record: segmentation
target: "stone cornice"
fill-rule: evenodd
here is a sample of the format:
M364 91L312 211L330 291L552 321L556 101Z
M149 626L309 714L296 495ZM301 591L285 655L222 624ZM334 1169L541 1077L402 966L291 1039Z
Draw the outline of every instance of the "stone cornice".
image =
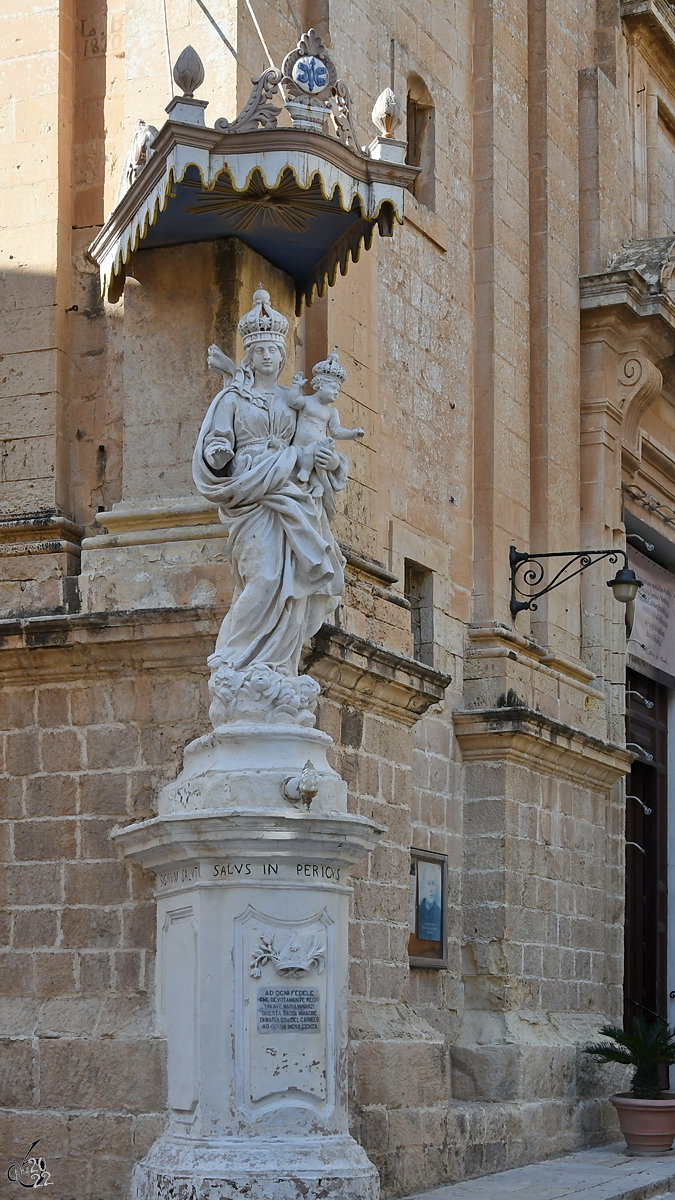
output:
M659 443L653 438L647 435L643 435L642 446L642 455L645 462L657 470L675 487L675 457L669 449ZM669 498L673 497L671 492Z
M46 553L67 553L77 558L80 554L84 527L74 522L55 509L33 512L0 518L0 557Z
M170 528L202 526L212 524L220 526L217 507L205 501L202 497L191 495L147 501L121 502L108 511L101 511L93 518L101 531L85 539L84 549L106 543L108 537L120 538L126 535ZM226 536L225 530L221 528L221 535Z
M111 837L123 847L125 855L152 871L165 870L196 859L214 860L226 855L251 858L275 854L293 859L320 856L337 864L351 865L372 849L384 827L365 817L346 813L278 812L269 808L239 808L225 812L221 809L159 816L114 830Z
M453 715L456 736L465 762L501 762L525 766L538 773L564 779L579 785L609 787L629 771L634 756L625 748L603 740L523 706L519 707L455 711Z
M671 295L652 289L644 278L634 269L616 271L608 271L592 275L585 275L580 278L580 305L583 325L586 314L597 316L601 310L618 309L625 320L634 325L636 319L657 318L665 327L671 341L675 343L675 303Z
M95 672L171 670L206 672L206 658L212 650L224 612L210 608L173 608L118 612L44 616L0 620L0 683L43 683L57 679L83 678ZM369 710L408 726L414 724L431 705L442 701L451 676L332 626L325 624L305 650L304 667L321 683L324 694L339 702Z
M366 556L353 550L344 543L339 543L342 552L347 562L354 570L387 584L392 584L398 582L398 576L393 572L387 569L384 564L379 561Z
M320 682L325 693L340 703L369 710L405 725L415 724L431 705L441 702L452 677L424 664L392 652L381 646L335 627L325 624L314 638L303 659L303 667Z
M650 61L665 83L672 87L675 80L675 9L669 0L623 0L620 10L622 19L631 41L635 43Z
M198 669L212 649L224 613L210 608L175 608L103 613L64 614L0 620L0 680L4 683L43 683L57 679L86 677L93 672L118 672L124 668L139 669Z
M108 511L96 513L95 521L101 531L84 539L82 545L84 550L151 543L180 538L227 537L227 531L219 519L217 506L206 501L200 496L189 495L143 502L121 502ZM398 576L381 562L340 543L340 547L349 565L355 571L377 579L379 583L392 584L398 582ZM0 521L0 541L2 536L4 522Z
M584 663L540 644L533 638L522 634L498 621L489 621L470 626L468 632L470 643L469 658L511 657L521 661L573 686L581 687L585 691L596 691L590 686L596 676Z

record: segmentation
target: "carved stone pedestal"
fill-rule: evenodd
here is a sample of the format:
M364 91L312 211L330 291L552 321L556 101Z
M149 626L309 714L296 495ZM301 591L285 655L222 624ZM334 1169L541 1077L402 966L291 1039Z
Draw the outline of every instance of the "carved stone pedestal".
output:
M298 725L233 725L219 728L187 747L183 774L160 793L158 817L121 830L115 835L129 856L157 874L158 938L157 996L159 1024L168 1041L169 1127L133 1174L132 1200L320 1200L376 1200L379 1190L376 1170L348 1132L346 1099L348 868L372 847L380 830L371 822L346 812L346 785L327 763L328 735ZM302 792L303 785L317 791L314 800ZM297 784L309 759L313 766Z

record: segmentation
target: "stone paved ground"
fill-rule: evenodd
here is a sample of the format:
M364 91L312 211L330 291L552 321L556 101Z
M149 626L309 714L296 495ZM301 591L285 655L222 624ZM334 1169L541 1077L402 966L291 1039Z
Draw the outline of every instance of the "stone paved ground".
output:
M623 1151L623 1144L618 1144L586 1150L473 1180L450 1185L409 1196L404 1200L567 1200L572 1197L588 1200L675 1200L675 1153L654 1159L628 1157Z

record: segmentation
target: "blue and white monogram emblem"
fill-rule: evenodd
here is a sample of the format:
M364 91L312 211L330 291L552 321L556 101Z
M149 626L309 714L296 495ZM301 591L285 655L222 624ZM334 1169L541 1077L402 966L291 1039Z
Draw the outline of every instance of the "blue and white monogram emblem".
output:
M306 55L297 60L292 69L292 77L297 86L305 92L310 94L322 91L328 84L328 71L326 66L320 59L313 55Z

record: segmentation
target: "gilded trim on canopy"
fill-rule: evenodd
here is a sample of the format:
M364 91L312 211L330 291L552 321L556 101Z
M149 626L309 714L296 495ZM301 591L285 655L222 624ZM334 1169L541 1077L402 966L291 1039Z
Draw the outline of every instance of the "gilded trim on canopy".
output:
M237 135L235 148L231 134L226 140L209 130L199 129L195 145L181 139L194 136L193 129L167 122L156 139L160 144L154 157L122 199L90 246L90 254L100 267L102 293L109 289L169 205L173 188L180 185L201 189L201 195L217 192L221 180L228 178L231 192L243 198L260 186L268 192L270 214L275 211L273 192L290 188L292 179L300 194L315 191L316 219L321 217L321 199L328 205L337 203L342 213L351 213L358 199L358 227L346 231L296 285L298 307L311 303L316 288L321 295L336 279L338 266L345 275L349 260L358 261L362 240L369 249L375 223L379 224L381 236L390 236L394 221L402 224L404 189L416 173L415 168L388 165L360 158L350 173L352 152L320 135L298 135L296 131L274 131L273 137L257 134ZM283 206L289 208L290 226L279 213L267 229L276 224L280 231L303 232L302 220L309 219L306 201L299 194L296 215L290 193ZM198 203L186 214L191 216L210 207ZM199 181L184 179L191 167L198 173ZM242 223L240 233L245 233L260 213L254 213L248 226ZM251 207L261 203L251 196ZM246 222L243 208L239 219ZM238 230L226 236L238 236Z

